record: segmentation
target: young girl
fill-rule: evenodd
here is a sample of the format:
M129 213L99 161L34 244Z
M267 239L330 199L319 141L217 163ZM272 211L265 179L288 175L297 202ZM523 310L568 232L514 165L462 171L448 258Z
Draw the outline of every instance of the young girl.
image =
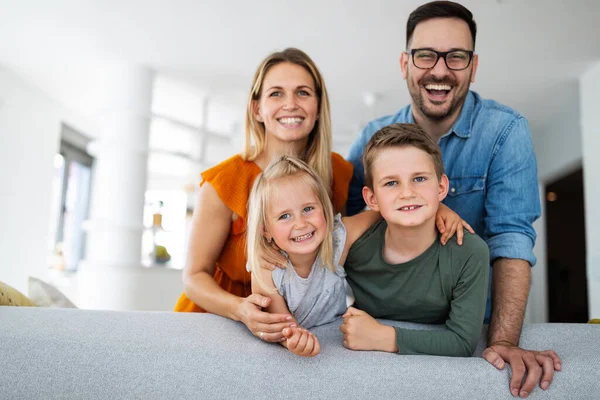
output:
M305 329L332 322L348 309L347 294L350 290L345 280L344 263L350 247L365 231L381 218L378 212L369 211L350 217L335 216L326 188L319 176L304 162L292 156L281 156L273 161L256 180L251 192L248 205L249 210L247 236L248 268L252 273L252 292L272 298L265 311L275 313L292 313L298 325L283 329L284 338L281 343L293 353L304 356L316 356L320 350L318 339ZM287 268L271 270L261 267L265 259L276 259L279 252L287 258Z

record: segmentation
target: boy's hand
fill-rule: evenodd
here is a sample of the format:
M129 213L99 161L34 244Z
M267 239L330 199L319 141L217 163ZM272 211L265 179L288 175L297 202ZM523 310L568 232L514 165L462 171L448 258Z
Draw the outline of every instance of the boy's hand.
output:
M373 350L391 352L399 352L396 342L396 332L394 328L386 325L381 324L367 313L350 306L343 316L343 322L340 328L344 336L343 345L347 348L353 350Z
M438 230L442 235L440 239L441 242L444 246L450 238L456 233L458 244L462 246L464 234L463 228L468 230L471 234L475 233L472 227L456 213L441 202L436 215L436 225Z
M284 328L282 333L286 339L285 346L293 353L301 356L310 357L316 356L320 351L320 345L318 340L312 333L305 329L298 327Z

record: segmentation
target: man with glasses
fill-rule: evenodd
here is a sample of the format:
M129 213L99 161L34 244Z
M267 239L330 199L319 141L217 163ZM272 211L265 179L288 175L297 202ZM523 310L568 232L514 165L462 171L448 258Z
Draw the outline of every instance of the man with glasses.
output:
M382 127L395 123L416 123L439 143L450 184L449 192L444 203L465 219L488 244L492 265L491 298L486 315L489 320L488 348L483 353L484 359L502 370L508 362L513 372L509 386L513 396L527 397L539 381L541 389L548 389L555 370L561 370L561 359L552 351L527 351L518 346L530 284L530 268L536 261L533 251L536 235L532 225L540 214L537 170L528 123L522 115L494 101L482 99L477 93L469 90L470 83L474 82L478 65L478 57L475 52L476 25L471 12L460 4L447 1L436 1L421 6L411 13L407 22L407 50L400 56L400 66L412 99L411 104L395 114L371 121L351 147L349 158L356 171L350 187L347 208L350 215L360 212L365 206L362 196L364 173L362 162L363 149L371 136Z

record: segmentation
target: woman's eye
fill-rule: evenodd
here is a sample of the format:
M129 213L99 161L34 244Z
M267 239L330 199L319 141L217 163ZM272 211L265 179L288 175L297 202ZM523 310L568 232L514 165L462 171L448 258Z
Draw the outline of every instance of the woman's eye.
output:
M424 177L417 177L413 180L416 182L420 183L425 182L426 178Z
M310 93L304 90L300 90L299 92L298 90L298 95L303 96L310 96Z
M291 217L289 213L285 213L287 214L282 214L279 218L279 220L285 220L290 218Z
M274 91L269 94L269 97L277 97L281 96L281 92L279 91Z
M314 208L313 206L308 206L304 208L303 211L304 212L309 212L315 209Z

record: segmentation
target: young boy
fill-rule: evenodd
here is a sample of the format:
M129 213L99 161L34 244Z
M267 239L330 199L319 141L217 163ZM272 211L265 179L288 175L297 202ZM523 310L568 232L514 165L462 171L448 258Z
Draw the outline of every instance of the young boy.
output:
M360 237L351 248L344 266L356 299L355 306L348 309L340 328L344 335L344 345L353 350L376 350L406 354L423 354L453 356L471 356L480 335L485 312L489 271L489 252L486 244L478 235L465 235L463 245L459 247L454 238L442 247L435 225L435 216L438 208L448 191L448 179L445 174L439 147L421 128L413 124L393 124L380 130L372 136L365 149L363 157L366 185L363 189L363 196L369 208L380 212L383 218ZM439 331L424 331L396 328L379 323L374 318L407 321L428 324L445 324L446 329Z

